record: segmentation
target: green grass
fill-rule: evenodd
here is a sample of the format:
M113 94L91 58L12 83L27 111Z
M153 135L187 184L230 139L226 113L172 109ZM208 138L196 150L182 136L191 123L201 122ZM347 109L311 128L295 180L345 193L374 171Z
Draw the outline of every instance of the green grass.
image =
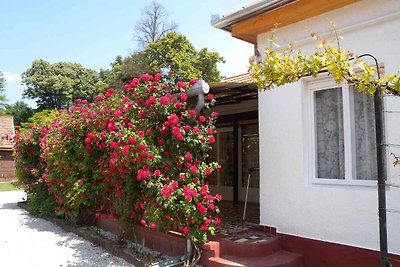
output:
M15 191L22 190L15 187L10 183L12 182L0 182L0 192L7 191Z

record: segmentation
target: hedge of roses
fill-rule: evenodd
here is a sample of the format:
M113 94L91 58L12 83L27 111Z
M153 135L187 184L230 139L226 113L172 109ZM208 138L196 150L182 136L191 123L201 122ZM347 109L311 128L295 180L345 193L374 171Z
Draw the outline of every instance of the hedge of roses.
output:
M136 221L152 229L164 231L175 227L195 243L206 243L208 231L212 233L221 222L215 202L221 199L220 195L210 195L206 179L218 166L216 162L209 163L207 159L211 145L214 141L216 113L212 113L208 118L198 113L193 109L197 99L189 99L185 93L196 81L175 83L159 74L153 75L144 74L139 78L135 78L120 91L111 88L97 97L92 104L80 99L69 111L60 111L60 116L50 125L35 128L16 135L16 158L19 181L27 186L28 194L34 194L39 188L53 200L55 214L80 220L103 217L108 218L118 218L128 223ZM214 101L210 93L206 98L205 108L209 109ZM182 92L179 96L173 97L176 92Z

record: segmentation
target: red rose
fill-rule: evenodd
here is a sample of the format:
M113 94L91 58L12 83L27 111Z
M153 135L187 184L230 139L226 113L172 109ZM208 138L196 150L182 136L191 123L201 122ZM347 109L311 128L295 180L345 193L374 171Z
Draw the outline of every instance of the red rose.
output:
M186 161L191 161L192 159L192 154L190 152L186 152L186 153L185 157Z
M180 226L180 229L183 234L188 235L190 231L189 227L185 226Z
M202 214L206 214L207 210L208 209L201 204L203 203L198 202L200 203L197 203L196 207L198 211Z
M215 141L215 137L213 136L209 136L209 139L208 140L210 144L213 144Z
M193 109L192 109L188 111L188 114L192 117L196 117L197 114L195 110Z
M196 165L194 165L190 167L190 171L193 173L195 173L199 170L198 169Z
M171 196L171 190L169 186L168 185L164 185L161 191L161 195L165 198L167 198Z
M182 102L186 102L187 100L187 95L184 93L182 93L180 97L180 99Z
M156 224L153 222L152 221L149 225L149 229L150 228L154 230L156 230Z
M132 137L128 137L128 143L132 145L136 145L137 144L137 140L136 139Z
M124 155L128 155L130 151L130 148L127 144L122 150L122 154Z
M171 126L173 126L179 123L179 119L178 116L174 113L168 116L168 121Z
M117 142L113 141L110 142L110 147L114 149L117 149L119 146Z

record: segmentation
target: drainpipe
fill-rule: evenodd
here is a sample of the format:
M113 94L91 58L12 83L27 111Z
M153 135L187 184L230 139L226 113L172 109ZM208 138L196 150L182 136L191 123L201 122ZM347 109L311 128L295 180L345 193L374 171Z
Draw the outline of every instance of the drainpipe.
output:
M197 95L197 103L195 109L195 110L198 115L204 106L205 102L205 94L209 93L210 88L208 84L203 80L198 80L187 92L184 92L173 94L172 97L180 97L181 94L184 93L189 97L196 97Z
M197 97L197 101L195 110L198 115L204 106L205 102L205 94L209 93L210 88L208 84L203 80L199 80L187 91L173 94L172 97L180 97L184 93L189 97ZM184 254L183 256L179 256L171 259L155 263L151 266L157 267L161 266L165 267L182 266L185 262L189 262L193 254L193 244L190 239L186 239L186 244Z

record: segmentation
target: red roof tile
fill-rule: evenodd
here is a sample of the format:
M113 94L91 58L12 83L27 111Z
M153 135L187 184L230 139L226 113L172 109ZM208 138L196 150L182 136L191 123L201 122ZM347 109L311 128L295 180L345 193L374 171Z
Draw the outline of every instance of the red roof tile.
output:
M13 142L8 140L6 140L6 136L9 135L11 136L14 135L14 131L13 118L9 116L0 116L0 149L12 149L13 147Z

